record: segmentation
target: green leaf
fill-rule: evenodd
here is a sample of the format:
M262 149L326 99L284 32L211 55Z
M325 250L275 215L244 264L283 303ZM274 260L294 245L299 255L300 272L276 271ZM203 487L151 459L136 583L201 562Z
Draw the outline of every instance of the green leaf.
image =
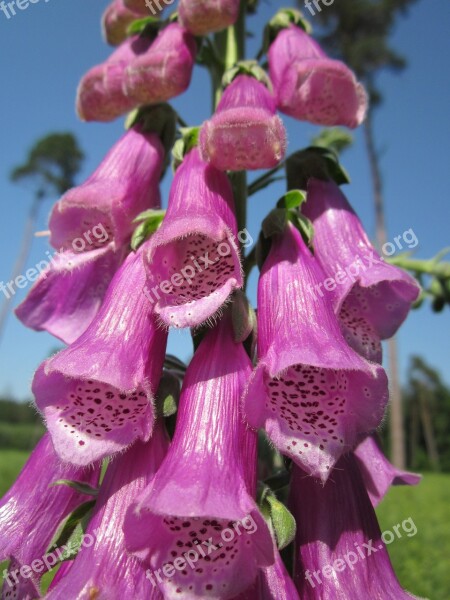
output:
M340 165L338 157L335 152L330 149L314 146L302 150L294 153L286 161L286 169L288 189L297 189L306 190L309 178L314 178L322 180L334 180L337 185L341 185L350 182L350 177L344 168Z
M51 484L53 486L60 485L64 485L70 487L78 492L82 494L89 495L96 497L98 494L98 489L91 486L85 483L69 480L63 479L56 481Z
M165 214L165 210L153 210L151 209L137 216L134 221L139 223L133 233L131 243L131 247L133 251L136 251L142 243L148 239L160 226L164 218Z
M69 541L75 533L78 526L82 526L84 528L89 520L92 510L96 502L95 500L90 500L80 505L61 522L48 548L47 553L51 552L55 549L67 545Z
M296 529L296 523L294 518L285 505L279 500L271 489L267 485L260 483L258 487L258 504L262 513L275 535L278 549L281 550L291 543L295 537Z
M155 398L157 412L159 416L168 417L174 415L177 411L181 388L179 378L168 371L163 371L159 386Z
M278 549L281 550L290 544L294 539L296 531L296 522L293 516L284 504L278 500L274 494L267 494L265 500L269 507L271 522L276 538Z
M149 26L155 26L155 28L160 26L161 22L158 17L152 16L141 18L132 22L127 28L127 32L128 36L137 35L135 34L140 34Z

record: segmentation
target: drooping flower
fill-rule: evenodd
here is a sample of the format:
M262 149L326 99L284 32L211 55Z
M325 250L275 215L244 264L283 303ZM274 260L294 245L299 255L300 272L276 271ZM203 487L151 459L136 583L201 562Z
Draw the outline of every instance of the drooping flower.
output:
M150 441L146 443L138 442L117 458L109 465L100 489L93 515L86 530L80 550L69 570L59 577L46 597L49 600L82 600L90 598L104 598L108 600L163 600L162 596L146 576L146 570L143 564L126 551L122 527L126 510L155 473L164 457L168 446L167 436L161 424L158 424Z
M292 472L290 506L297 523L295 550L294 581L301 598L305 600L317 600L325 598L386 598L398 600L410 600L414 597L402 589L394 573L387 550L381 536L379 525L354 457L350 454L341 458L326 484L312 478L295 465Z
M161 30L146 52L135 58L126 68L123 89L127 97L136 105L144 105L161 103L181 94L189 87L196 56L196 44L192 35L177 23L172 23L165 28Z
M178 9L180 21L183 26L195 35L204 35L222 30L233 24L237 21L239 13L240 1L236 0L180 0Z
M351 346L360 353L370 359L381 363L381 340L392 337L406 317L413 303L418 297L420 290L415 280L403 270L385 262L371 244L358 217L337 185L332 181L309 179L307 201L302 208L302 212L312 221L314 228L314 246L315 254L326 275L314 292L315 295L328 295L332 299L341 324L344 335ZM328 287L324 286L327 278L331 278Z
M125 71L128 65L138 56L146 51L151 43L151 38L144 36L134 36L125 40L111 55L106 61L93 67L82 77L77 90L76 107L80 119L87 121L109 122L126 113L136 106L135 101L126 94L124 89Z
M123 0L114 0L105 10L102 17L102 29L104 37L107 43L111 45L116 46L125 41L127 37L127 29L130 24L137 19L139 19L141 15L134 10L131 10L125 6Z
M238 75L225 90L214 115L203 124L200 135L200 145L202 158L220 170L237 171L247 169L258 169L275 167L283 158L286 148L286 132L282 121L276 114L276 107L274 97L265 84L248 75Z
M145 209L159 207L160 197L158 184L165 152L157 135L141 133L136 127L127 132L108 154L100 166L83 184L68 191L54 207L50 218L51 244L60 251L53 256L51 262L41 274L25 299L16 310L16 315L26 326L39 331L45 330L67 343L71 343L83 333L98 311L113 275L125 257L126 249L134 226L132 222L135 216Z
M363 359L346 344L328 298L314 298L308 289L324 279L324 274L316 259L310 253L297 229L290 222L283 233L274 237L268 257L264 264L258 286L258 350L259 362L245 394L245 409L249 424L254 427L264 427L270 439L281 452L290 457L312 475L326 480L336 460L356 443L360 437L378 426L384 412L388 397L387 378L382 368Z
M112 280L100 310L85 332L70 346L44 362L35 374L32 387L38 407L43 413L56 450L63 460L80 465L85 465L124 449L137 439L148 441L154 425L154 395L158 386L164 358L167 334L157 326L149 303L143 292L146 280L142 257L145 245L135 253L129 255Z
M155 305L155 312L166 325L177 327L191 327L199 325L217 313L234 289L242 287L243 282L238 248L236 219L234 215L234 200L230 183L226 175L201 160L198 149L194 148L187 155L177 171L171 188L167 213L159 230L153 235L146 258L148 274L155 286L148 290L148 300Z
M97 486L100 471L98 466L83 469L62 463L55 453L49 435L45 434L34 450L12 487L0 501L0 561L12 558L3 586L2 598L32 599L39 596L39 583L43 574L58 562L59 556L56 550L51 557L46 553L59 523L78 506L91 498L67 486L51 486L54 482L63 479L86 483L92 486Z
M279 33L270 47L268 55L270 77L273 84L279 110L297 119L311 122L318 125L329 126L343 125L354 128L362 123L366 114L368 101L366 92L351 70L343 62L328 58L317 42L299 27L292 25Z
M128 512L125 522L125 534L127 547L150 564L154 579L167 599L219 598L226 600L234 597L254 583L259 567L269 566L274 560L271 534L253 499L254 468L248 468L249 444L256 444L256 435L245 427L239 405L240 394L251 372L251 363L241 344L234 343L230 320L227 316L215 329L206 334L188 368L181 395L175 436L167 455L155 477ZM173 565L168 576L169 564Z
M385 456L375 435L371 435L357 446L354 453L357 462L369 496L373 506L376 507L386 494L391 486L400 485L417 485L421 480L421 475L399 470L390 463Z

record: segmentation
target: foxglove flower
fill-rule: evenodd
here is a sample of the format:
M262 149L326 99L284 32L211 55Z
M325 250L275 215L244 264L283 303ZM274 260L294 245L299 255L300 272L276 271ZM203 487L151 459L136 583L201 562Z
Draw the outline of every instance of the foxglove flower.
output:
M400 600L410 599L414 597L402 589L395 575L385 546L381 538L381 534L375 513L365 489L363 481L353 455L348 455L340 459L325 486L294 465L291 484L290 507L296 519L297 531L295 542L296 561L294 567L294 580L301 598L305 600L317 600L325 598L382 598Z
M122 530L124 516L129 505L150 480L159 466L167 450L168 440L162 426L158 424L150 441L146 443L138 442L112 462L108 468L101 486L93 515L86 530L85 537L89 543L82 547L69 570L62 577L58 577L57 584L52 586L51 592L46 596L47 600L80 600L90 598L104 598L110 600L138 600L142 599L155 600L163 600L162 595L152 585L147 577L143 564L127 553Z
M152 238L146 258L149 277L157 285L148 287L148 300L155 305L155 312L166 325L177 327L194 327L214 316L228 298L234 289L242 287L243 283L239 254L233 194L227 175L200 160L198 149L194 148L187 155L177 171L171 188L167 212L162 225Z
M235 23L239 15L240 0L180 0L178 9L180 21L183 26L195 35L206 35L210 33L220 31Z
M289 222L283 234L274 237L268 257L264 264L258 287L258 350L259 362L245 395L245 408L249 424L254 427L263 427L276 447L312 475L326 480L336 460L357 441L360 436L377 427L384 413L388 397L387 378L382 368L363 359L347 345L341 333L330 302L325 298L315 300L308 292L308 287L323 280L324 274L319 264L311 254L297 229Z
M392 485L416 485L421 481L421 476L417 474L399 470L390 463L384 455L376 437L373 435L368 437L358 445L354 452L367 491L373 506L376 507L381 501Z
M0 562L11 557L11 563L4 581L2 598L32 599L38 597L39 584L42 574L58 562L59 556L56 551L50 556L46 553L58 524L78 506L90 498L67 486L52 486L52 483L62 479L73 480L94 486L98 484L99 467L84 469L63 464L55 454L49 435L45 434L34 450L12 487L0 501Z
M137 19L139 19L141 15L134 10L131 10L125 6L123 0L115 0L106 8L102 18L102 27L104 38L110 45L117 46L126 40L127 36L127 29L130 24Z
M167 336L165 332L157 327L154 317L143 291L146 279L142 258L143 246L135 253L130 254L111 282L101 309L86 331L70 346L44 362L35 374L32 387L38 408L43 412L56 450L62 459L77 465L85 465L124 449L137 439L146 441L151 437L154 421L153 399L161 376Z
M140 133L137 129L130 129L110 151L98 169L81 185L68 191L53 209L50 220L51 242L59 251L41 274L25 300L16 310L16 315L27 326L39 331L45 330L67 343L71 343L83 333L98 311L113 275L125 258L126 248L134 226L132 222L135 216L145 209L159 207L160 199L158 184L161 173L164 153L160 140L153 134Z
M134 36L123 42L111 55L105 62L91 68L82 78L78 87L76 103L77 112L80 118L85 121L92 121L109 122L128 112L136 106L135 101L126 94L124 89L125 81L125 71L128 65L138 56L147 50L151 42L150 38L143 36Z
M279 33L270 47L268 55L270 77L273 84L279 110L297 119L325 126L345 125L354 129L363 122L367 109L368 100L364 88L356 79L352 71L342 61L329 59L317 42L310 37L303 29L293 25Z
M239 405L240 394L251 372L251 363L242 346L234 343L230 320L226 318L204 338L189 366L183 385L174 439L167 455L155 477L128 512L125 522L125 535L128 549L150 563L154 579L167 599L219 598L226 600L235 597L254 582L259 567L269 566L274 561L271 535L253 499L253 490L249 490L254 478L248 472L248 445L256 443L255 434L248 430L243 422ZM160 573L166 563L174 564L170 578Z
M200 146L203 159L219 169L235 171L247 169L259 169L275 167L283 158L286 148L286 133L282 121L276 114L276 107L273 95L263 83L248 75L238 75L225 90L214 115L203 124L200 135Z
M131 99L135 105L144 104L155 104L164 102L184 92L189 87L196 54L196 44L192 35L177 23L172 23L159 32L159 33L146 52L135 58L126 68L124 80L124 91L127 97Z
M380 340L393 336L406 317L413 303L418 297L420 290L418 285L412 277L397 267L385 263L370 242L359 219L338 186L334 182L309 179L307 201L302 208L302 212L312 221L314 228L314 247L316 256L326 274L325 278L310 290L313 295L328 296L333 300L336 313L339 317L344 335L351 346L360 353L371 360L381 362L381 347Z

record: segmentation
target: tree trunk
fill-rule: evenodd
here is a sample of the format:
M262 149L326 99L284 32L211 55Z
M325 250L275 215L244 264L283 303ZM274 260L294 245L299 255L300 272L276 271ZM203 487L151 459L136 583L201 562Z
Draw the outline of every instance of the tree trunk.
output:
M14 281L16 277L22 274L27 262L30 253L41 200L40 196L36 196L31 206L25 226L20 249L10 277L9 281ZM11 294L9 298L5 297L0 313L0 342L3 335L9 313L11 302L15 296Z
M427 389L421 385L419 387L419 393L420 411L424 435L429 461L434 471L439 471L440 469L438 452L434 434L429 404L427 398Z
M405 442L401 391L398 378L398 349L396 339L392 337L388 342L388 353L390 384L390 429L391 461L398 469L406 469L405 450ZM376 238L379 249L387 242L387 229L385 220L384 205L382 190L382 181L379 163L379 158L375 146L371 111L369 110L364 126L365 141L371 173L374 196L374 202L376 226Z

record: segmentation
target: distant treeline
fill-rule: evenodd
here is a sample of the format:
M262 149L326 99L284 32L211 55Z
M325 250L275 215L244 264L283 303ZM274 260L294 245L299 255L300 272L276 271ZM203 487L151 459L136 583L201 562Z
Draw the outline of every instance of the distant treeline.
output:
M45 429L41 417L33 407L29 404L23 403L19 403L9 399L0 399L0 449L4 449L31 450L43 434Z

